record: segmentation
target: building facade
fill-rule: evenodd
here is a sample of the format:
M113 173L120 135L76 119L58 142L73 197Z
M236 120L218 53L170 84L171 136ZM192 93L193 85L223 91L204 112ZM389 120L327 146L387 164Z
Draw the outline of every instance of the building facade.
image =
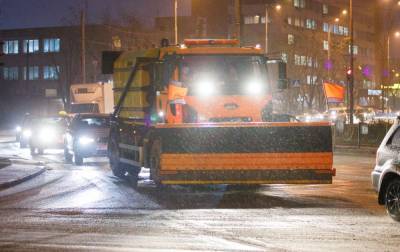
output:
M0 39L3 43L3 54L1 58L2 66L0 72L0 114L7 114L40 113L47 114L52 107L48 105L56 100L67 104L69 99L69 85L83 82L82 65L82 31L80 26L67 26L63 27L56 27L25 29L7 30L0 31ZM86 25L85 30L85 78L87 83L112 81L112 76L101 74L102 52L113 50L140 50L156 46L162 38L170 36L169 34L161 31L135 31L130 27L124 27L108 25Z
M266 48L267 55L273 58L281 58L288 63L289 86L287 111L302 112L306 110L323 110L327 108L323 93L322 84L327 81L339 83L347 88L348 82L346 74L350 67L350 51L349 0L301 0L275 1L273 5L271 1L259 0L241 0L241 16L242 22L241 35L242 45L246 46L259 44ZM381 58L382 50L376 40L378 32L381 28L379 24L379 14L376 8L376 1L354 1L354 67L353 71L354 79L355 104L361 106L372 106L378 108L381 104L379 92L369 92L367 91L380 89L382 74ZM268 21L266 25L266 17L268 13Z

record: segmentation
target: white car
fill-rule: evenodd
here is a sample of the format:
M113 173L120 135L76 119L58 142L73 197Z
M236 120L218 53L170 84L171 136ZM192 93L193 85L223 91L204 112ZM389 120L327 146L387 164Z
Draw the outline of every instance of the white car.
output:
M396 221L400 221L400 118L398 118L388 132L381 144L377 152L376 161L376 165L371 175L373 187L378 194L378 203L385 206L388 214Z

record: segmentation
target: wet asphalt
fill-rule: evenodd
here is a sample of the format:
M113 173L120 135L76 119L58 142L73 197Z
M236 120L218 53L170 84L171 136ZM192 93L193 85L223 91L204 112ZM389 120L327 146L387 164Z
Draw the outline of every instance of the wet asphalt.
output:
M47 171L41 175L17 186L0 191L0 251L163 251L167 250L244 251L400 251L400 224L393 221L387 216L383 207L377 204L377 199L370 182L370 173L374 165L375 156L349 153L334 156L334 164L337 174L332 185L268 185L257 188L241 188L230 186L167 187L159 191L148 178L148 169L142 169L138 187L134 188L128 180L121 180L112 175L106 158L87 159L82 167L63 163L62 150L48 150L43 156L32 158L27 149L19 149L12 139L3 138L0 142L0 156L11 157L15 162L34 163L40 162L46 165Z

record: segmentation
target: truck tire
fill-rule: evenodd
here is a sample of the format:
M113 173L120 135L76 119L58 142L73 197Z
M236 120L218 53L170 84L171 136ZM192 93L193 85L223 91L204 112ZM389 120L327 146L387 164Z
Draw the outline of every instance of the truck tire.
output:
M115 176L120 178L124 178L127 172L125 165L120 162L120 158L119 149L117 142L115 140L111 140L113 141L110 141L109 154L110 165L112 172Z
M392 180L387 187L386 193L385 196L385 205L387 212L392 219L400 222L400 178L395 178L397 179Z
M74 157L75 165L79 166L83 165L83 157L78 154L75 154Z
M150 153L150 178L153 180L157 187L162 187L162 186L159 173L160 169L160 160L162 152L161 149L161 141L159 140L155 140L152 145Z

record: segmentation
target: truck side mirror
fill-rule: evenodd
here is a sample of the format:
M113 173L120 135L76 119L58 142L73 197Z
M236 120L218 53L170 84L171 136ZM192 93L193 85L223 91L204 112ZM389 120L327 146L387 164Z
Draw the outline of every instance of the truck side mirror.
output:
M272 84L274 90L284 90L288 88L287 71L287 64L280 59L269 59L271 60L267 60L268 71L269 79Z
M278 81L277 88L281 90L287 89L288 88L287 73L287 65L285 62L281 61L279 61L278 64L278 73L279 71L278 77Z
M288 89L288 83L287 79L279 79L278 82L277 87L279 90L283 90Z

